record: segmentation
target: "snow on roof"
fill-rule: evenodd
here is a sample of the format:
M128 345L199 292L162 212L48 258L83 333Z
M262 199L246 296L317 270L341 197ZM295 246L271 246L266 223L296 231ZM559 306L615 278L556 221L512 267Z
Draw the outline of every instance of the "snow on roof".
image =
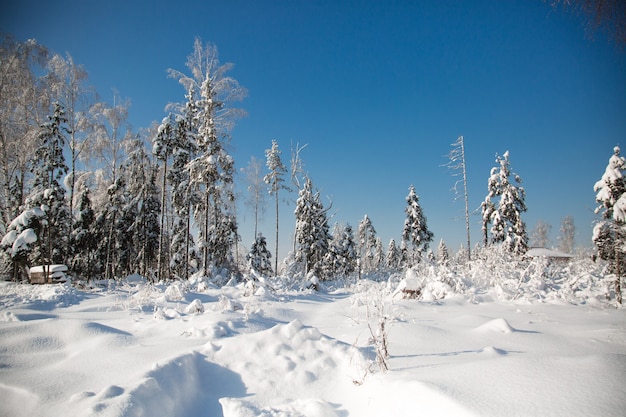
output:
M528 257L537 257L558 258L572 258L573 255L563 252L551 249L543 248L535 247L537 248L532 248L527 251L525 255Z
M61 272L65 272L69 269L66 265L60 264L56 264L54 265L47 265L43 266L43 265L31 267L30 269L30 273L43 273L44 271L44 267L49 269L49 273Z

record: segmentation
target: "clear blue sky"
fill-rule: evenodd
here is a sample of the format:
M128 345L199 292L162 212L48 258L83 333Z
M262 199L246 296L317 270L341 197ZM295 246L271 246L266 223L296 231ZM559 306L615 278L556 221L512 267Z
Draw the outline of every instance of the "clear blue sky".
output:
M264 151L276 138L288 162L291 143L309 144L301 156L315 186L333 200L334 221L350 223L354 228L367 213L386 247L391 238L399 239L404 219L405 198L410 184L414 184L437 244L442 237L453 250L464 241L463 201L454 202L452 175L443 166L451 144L461 135L465 136L471 209L477 209L485 196L489 171L495 164L495 155L510 151L512 169L522 177L527 194L528 212L523 216L530 232L539 219L552 225L552 240L555 245L561 219L569 214L575 218L578 245L590 246L594 201L593 184L601 177L615 144L626 145L626 52L611 44L600 32L593 41L586 37L580 19L537 0L447 1L163 1L107 0L58 1L3 0L0 16L0 30L14 35L19 40L34 38L57 53L68 53L89 72L89 81L106 101L112 102L113 89L131 100L130 121L136 130L163 118L166 103L184 100L182 86L165 75L168 68L183 70L195 36L218 45L221 63L234 62L233 75L250 93L241 105L249 114L233 130L233 154L240 169L254 156L264 161ZM281 207L282 248L286 249L293 227L293 204ZM244 242L248 247L252 239L252 214L240 209L240 226ZM273 210L270 204L261 229L273 246ZM472 215L472 243L480 241L480 215Z

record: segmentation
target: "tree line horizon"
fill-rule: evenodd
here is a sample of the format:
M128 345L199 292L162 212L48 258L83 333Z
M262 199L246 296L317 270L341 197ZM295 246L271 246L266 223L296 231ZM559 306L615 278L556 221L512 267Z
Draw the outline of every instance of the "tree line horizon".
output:
M70 55L53 54L34 40L19 42L8 35L2 35L0 80L2 157L0 193L3 275L24 280L29 266L40 264L67 264L74 275L87 280L96 277L119 278L136 272L153 280L184 279L197 272L227 280L251 269L260 274L279 274L278 256L272 262L265 238L257 231L257 220L263 193L275 197L275 255L278 251L279 192L291 189L297 192L293 246L283 271L327 279L335 275L366 272L377 268L402 269L435 257L430 248L433 238L414 186L410 185L401 240L398 244L392 238L385 254L368 214L358 224L357 237L349 224L335 224L332 230L325 207L309 175L302 170L300 147L291 150L291 166L284 163L276 139L266 151L265 175L253 158L247 169L249 200L255 216L255 239L248 254L240 255L236 205L234 160L227 150L234 122L246 112L234 105L243 100L248 92L227 74L233 64L220 64L216 45L196 39L186 64L188 72L169 69L167 74L183 86L185 101L167 104L163 121L137 133L128 125L128 102L115 97L113 106L97 100L97 93L86 85L87 72L74 62ZM521 215L526 211L525 192L519 176L511 172L508 150L497 158L488 178L488 193L481 205L483 245L501 245L511 254L522 255L529 248L529 235ZM471 260L463 136L451 145L450 166L466 183L460 194L466 202L467 258ZM574 218L566 216L560 230L559 247L568 253L574 249ZM550 226L539 222L532 239L546 243ZM620 259L605 250L599 252L602 259ZM438 252L448 251L442 238Z

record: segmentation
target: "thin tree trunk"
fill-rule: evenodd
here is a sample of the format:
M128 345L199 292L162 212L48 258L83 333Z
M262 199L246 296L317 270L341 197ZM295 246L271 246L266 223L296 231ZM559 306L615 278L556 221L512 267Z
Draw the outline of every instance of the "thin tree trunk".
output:
M185 279L188 280L189 278L189 254L190 238L189 240L190 232L190 220L191 214L189 213L190 209L190 206L188 206L187 213L185 244Z
M276 206L276 225L275 230L276 234L275 239L275 255L274 253L275 259L275 266L274 270L275 276L278 276L278 268L277 266L278 262L279 236L279 222L278 201L278 190L275 190Z
M206 276L208 272L208 257L209 259L208 252L208 242L209 220L209 196L208 185L205 193L205 210L204 231L203 260L203 265L204 275Z
M157 266L157 276L159 280L163 279L163 267L162 263L163 255L164 238L165 214L166 192L167 163L167 154L165 157L163 179L162 191L161 212L161 221L159 237L159 244Z
M616 300L619 305L622 305L621 279L621 272L619 256L619 238L618 225L615 221L615 240L614 244L615 252L615 272L616 276L614 285L615 285Z

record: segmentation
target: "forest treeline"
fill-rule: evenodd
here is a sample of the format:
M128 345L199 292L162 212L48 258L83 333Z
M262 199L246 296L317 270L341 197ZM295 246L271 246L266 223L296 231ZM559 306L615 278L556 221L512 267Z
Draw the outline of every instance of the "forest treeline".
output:
M245 111L237 106L246 96L246 89L228 74L233 65L220 63L216 46L196 39L186 64L187 72L170 69L167 74L181 84L181 101L168 104L162 121L142 130L133 130L128 123L129 103L116 96L112 104L100 100L96 91L88 85L87 71L68 55L56 55L32 39L22 42L2 34L0 54L0 234L2 238L2 276L25 280L30 265L66 264L76 279L119 278L136 273L153 280L184 279L198 272L225 282L253 270L255 274L276 275L281 267L268 248L267 239L256 230L250 251L242 254L235 205L235 163L228 151L232 128ZM349 224L329 224L328 211L310 177L301 169L300 148L292 149L288 164L276 140L269 142L264 165L253 158L246 171L248 198L256 219L265 193L274 197L276 218L274 255L278 253L279 194L291 190L297 192L293 246L282 266L282 273L301 276L314 275L321 279L382 270L402 270L436 257L430 247L434 239L413 184L406 197L405 220L400 241L391 240L385 250L371 220L366 214L354 231ZM512 254L523 255L529 247L529 235L521 215L526 211L525 192L519 176L511 172L509 151L498 157L487 179L488 193L481 205L483 246L497 245ZM624 220L614 208L626 188L622 173L626 165L617 148L608 166L614 169L595 185L602 218L594 233L600 256L619 270L622 253L617 241L622 237ZM573 250L575 232L573 218L565 217L560 229L559 248L567 253ZM462 137L452 145L451 167L465 173ZM550 226L540 223L530 237L536 242L545 242ZM440 240L437 253L440 260L448 256L444 240ZM471 258L468 227L467 259Z

